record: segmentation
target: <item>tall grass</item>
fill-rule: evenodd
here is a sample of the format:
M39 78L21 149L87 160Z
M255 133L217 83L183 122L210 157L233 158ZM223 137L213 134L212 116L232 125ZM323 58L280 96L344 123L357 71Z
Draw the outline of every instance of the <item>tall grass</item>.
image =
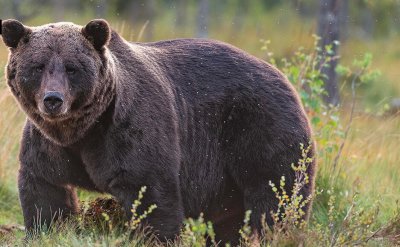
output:
M0 224L15 223L22 223L22 219L18 199L16 185L16 174L18 167L18 162L17 162L19 142L24 119L24 115L18 108L14 100L6 87L2 70L0 74L0 153Z

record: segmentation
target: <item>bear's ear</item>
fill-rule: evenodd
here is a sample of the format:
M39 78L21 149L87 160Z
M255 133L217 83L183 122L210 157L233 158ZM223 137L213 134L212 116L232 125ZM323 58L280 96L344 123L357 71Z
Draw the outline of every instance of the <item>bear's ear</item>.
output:
M82 34L90 41L96 50L100 50L106 45L107 45L111 37L111 30L109 25L106 20L100 19L96 19L91 21L82 29Z
M4 42L6 46L13 48L17 47L20 40L31 31L28 27L26 27L21 23L16 20L10 19L2 22L1 33Z

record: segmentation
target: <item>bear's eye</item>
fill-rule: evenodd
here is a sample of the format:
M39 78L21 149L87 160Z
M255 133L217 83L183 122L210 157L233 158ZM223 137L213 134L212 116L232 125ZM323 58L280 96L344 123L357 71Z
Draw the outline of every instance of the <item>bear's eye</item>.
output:
M76 73L76 69L72 67L67 66L65 69L66 73L70 75L72 75Z
M35 67L35 71L39 73L42 73L44 68L44 65L42 64L40 65Z

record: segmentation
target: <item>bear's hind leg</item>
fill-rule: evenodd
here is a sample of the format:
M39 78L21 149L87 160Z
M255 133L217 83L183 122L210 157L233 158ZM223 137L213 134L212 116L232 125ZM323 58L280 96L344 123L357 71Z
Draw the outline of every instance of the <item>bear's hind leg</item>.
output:
M280 152L267 158L261 154L255 154L248 156L245 163L237 164L231 171L233 177L243 192L244 204L245 211L251 210L250 225L253 230L258 236L262 236L265 224L261 221L265 219L265 223L270 227L274 226L274 221L272 215L278 211L278 206L279 202L273 189L270 185L270 181L277 187L278 193L283 194L279 187L281 178L285 178L285 183L284 188L288 196L291 197L296 175L291 166L292 163L296 164L301 157L300 153L288 151L284 152ZM313 178L313 168L311 164L307 172L310 177L310 182L301 189L298 196L302 196L304 201L312 192ZM309 202L302 210L306 213L302 218L306 220L308 216L309 206Z
M269 155L268 152L260 152L264 147L258 144L259 149L242 146L243 150L236 150L236 157L240 157L230 163L229 168L229 172L242 192L245 211L251 210L250 221L249 223L254 233L258 233L258 237L263 235L263 226L267 225L271 227L274 223L271 213L276 213L278 208L278 200L273 190L270 185L270 181L279 187L279 181L283 175L285 178L285 189L289 196L293 187L293 183L295 175L294 171L291 167L291 163L295 163L301 155L295 152L278 152L274 155ZM266 222L262 222L263 217ZM253 141L252 145L256 146Z
M267 190L272 189L263 186L259 188L253 188L249 187L244 190L244 205L246 211L250 210L251 212L250 219L249 223L253 231L257 233L260 237L261 234L262 236L263 226L262 220L264 216L268 226L272 226L274 222L273 223L272 217L272 213L277 211L278 206L278 201L273 197L275 196L272 191L270 192Z
M239 232L243 224L244 217L244 213L243 196L239 189L234 183L231 178L228 178L223 192L221 195L222 198L216 202L209 210L210 214L205 214L206 220L212 221L215 233L215 239L219 246L225 246L226 243L230 243L231 246L235 246L239 245L240 236Z

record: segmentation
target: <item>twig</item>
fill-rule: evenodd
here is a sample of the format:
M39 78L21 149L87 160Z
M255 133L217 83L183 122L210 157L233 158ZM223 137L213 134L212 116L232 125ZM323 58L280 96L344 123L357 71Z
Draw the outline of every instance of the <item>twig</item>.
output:
M335 171L340 158L346 141L348 137L348 135L354 116L355 107L356 101L356 96L355 85L356 81L364 71L366 69L361 69L353 78L351 85L352 93L352 103L349 121L346 128L343 140L340 146L337 154L334 160L332 173L333 172Z

